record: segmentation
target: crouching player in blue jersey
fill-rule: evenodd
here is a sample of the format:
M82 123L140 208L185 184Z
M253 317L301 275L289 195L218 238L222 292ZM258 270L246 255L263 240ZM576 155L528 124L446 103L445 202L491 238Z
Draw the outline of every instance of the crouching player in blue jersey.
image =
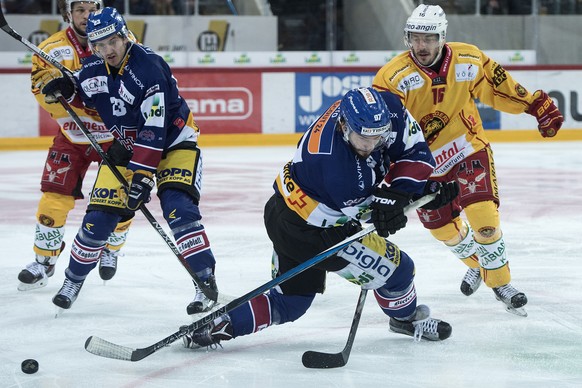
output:
M73 80L59 74L43 85L43 94L50 96L58 91L74 105L83 103L97 111L117 140L108 152L110 158L125 176L130 185L129 192L125 191L106 165L101 166L92 192L87 212L72 246L69 265L65 272L66 278L62 287L53 299L53 304L68 310L76 299L86 277L95 266L108 237L123 216L131 214L150 199L150 193L156 184L164 216L170 227L180 252L190 267L206 285L216 290L214 273L215 261L201 218L199 206L202 170L201 153L197 143L199 130L185 101L179 94L175 79L169 67L161 57L131 39L124 20L115 8L107 7L90 14L87 24L88 39L94 53L84 64ZM216 302L207 298L195 283L196 295L187 308L188 315L209 310Z
M282 168L274 184L275 193L266 203L264 217L267 232L274 245L274 267L278 276L361 230L360 221L373 221L376 230L318 265L301 273L262 295L218 318L206 326L183 337L185 346L192 348L213 345L232 338L253 333L272 325L295 321L308 310L316 294L324 292L326 272L332 272L366 289L372 289L379 305L389 319L390 331L434 341L444 340L451 335L451 327L448 323L431 317L428 306L418 305L414 282L414 263L406 253L384 238L405 226L407 219L402 209L412 201L429 192L426 187L441 184L426 181L433 171L435 162L418 125L408 113L395 95L385 92L380 93L371 88L358 88L350 91L314 122L302 138L293 159ZM453 183L443 185L438 196L425 207L438 208L450 202L458 193L458 186ZM369 260L379 261L378 265L370 266Z

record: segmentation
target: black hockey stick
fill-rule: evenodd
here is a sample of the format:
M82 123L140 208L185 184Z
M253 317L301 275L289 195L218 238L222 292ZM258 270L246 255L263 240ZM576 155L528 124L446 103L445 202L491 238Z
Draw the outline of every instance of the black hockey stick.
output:
M183 326L178 331L159 341L147 347L135 349L110 342L95 336L91 336L86 340L85 349L91 353L103 357L131 361L139 361L176 341L181 338L189 332L196 330L204 326L220 316L229 312L302 272L316 265L332 255L343 249L355 241L360 239L375 230L374 226L372 225L354 235L349 237L288 271L242 296L187 326ZM437 193L433 193L422 197L405 207L404 212L421 206L431 201L436 197Z
M166 234L162 227L155 219L142 202L139 208L145 217L163 239L198 286L209 299L218 300L218 292L205 285L197 275L190 267L175 245L171 238ZM103 161L109 168L122 185L128 188L128 184L125 178L110 160L104 150L71 107L64 97L55 94L55 96L74 121L78 127L84 134ZM0 28L17 40L23 43L26 47L62 72L72 75L72 71L50 56L38 47L24 38L9 26L0 8Z
M347 364L355 338L368 290L362 289L360 293L355 312L346 344L342 351L338 353L329 353L314 351L306 351L302 357L302 363L307 368L319 368L317 369L342 367Z

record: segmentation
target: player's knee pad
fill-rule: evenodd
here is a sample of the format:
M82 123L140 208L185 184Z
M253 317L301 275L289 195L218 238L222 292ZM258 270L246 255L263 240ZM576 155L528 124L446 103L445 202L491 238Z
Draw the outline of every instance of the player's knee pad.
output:
M417 297L414 283L411 282L407 287L401 290L391 290L387 287L384 287L374 290L374 295L383 312L390 317L399 318L404 318L413 314L416 308L417 301Z
M73 196L64 195L56 193L45 192L43 193L39 202L36 216L39 224L50 227L60 227L65 225L68 214L74 207L75 201Z
M463 231L463 221L460 217L456 217L449 223L439 228L435 229L430 229L430 232L433 236L436 239L447 244L451 243L455 243L463 239L462 233Z
M254 298L247 303L233 310L229 315L233 323L234 337L254 333L272 325L281 324L293 321L304 315L314 299L315 294L301 295L287 295L283 294L277 289L272 289L267 293Z
M200 225L201 215L198 207L194 202L191 196L184 191L171 188L163 190L160 194L160 201L164 216L169 226L174 234L179 233L184 230Z
M364 237L361 242L354 242L342 250L336 255L350 262L347 266L335 272L349 281L358 285L365 289L376 289L389 284L398 288L402 283L409 284L414 275L414 264L408 255L400 250L397 246L386 240L375 233L371 233Z
M468 220L474 232L475 240L480 243L490 243L499 239L501 235L499 214L497 206L494 201L483 201L468 205L464 210Z
M92 246L104 246L121 218L121 216L115 213L99 211L94 210L87 213L83 219L83 221L77 237L82 243Z

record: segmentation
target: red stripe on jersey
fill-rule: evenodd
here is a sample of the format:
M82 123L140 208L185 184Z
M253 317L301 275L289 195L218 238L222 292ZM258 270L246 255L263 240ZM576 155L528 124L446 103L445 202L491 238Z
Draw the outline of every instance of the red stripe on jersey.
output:
M259 331L271 325L271 316L270 301L266 295L261 295L257 297L250 300L249 303L253 317L254 328L253 332Z
M402 309L408 306L416 301L416 293L415 286L413 285L405 294L395 298L389 298L379 294L377 290L374 290L374 294L379 304L383 310L389 310L394 311Z
M401 160L394 164L388 173L389 181L391 183L393 178L404 179L411 179L414 181L420 182L424 181L430 177L433 171L433 168L430 164L416 161Z

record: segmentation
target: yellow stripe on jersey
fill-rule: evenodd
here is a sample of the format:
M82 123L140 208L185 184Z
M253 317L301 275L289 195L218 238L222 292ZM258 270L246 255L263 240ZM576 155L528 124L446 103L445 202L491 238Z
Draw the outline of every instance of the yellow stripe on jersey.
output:
M299 215L303 219L307 221L312 213L317 207L319 203L308 196L291 177L289 169L292 162L288 162L278 176L277 175L276 182L279 192L283 197L288 207Z

